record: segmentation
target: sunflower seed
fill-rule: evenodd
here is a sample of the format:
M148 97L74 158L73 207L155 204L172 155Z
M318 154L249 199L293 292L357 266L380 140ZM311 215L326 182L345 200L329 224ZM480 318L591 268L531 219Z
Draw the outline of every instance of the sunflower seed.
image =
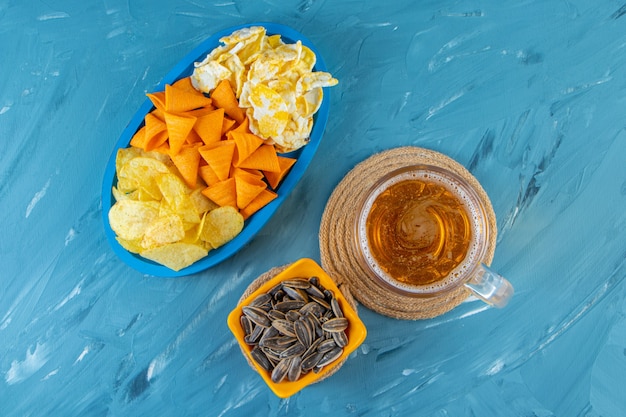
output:
M340 357L343 352L343 348L337 347L323 354L322 358L320 360L316 365L318 367L322 367L327 365L331 363Z
M288 286L284 286L283 289L288 296L293 300L308 302L308 295L303 291L298 288L293 288Z
M279 356L282 358L291 358L300 355L305 352L306 349L305 346L300 343L294 343L294 344L281 351Z
M285 314L285 319L290 321L294 322L299 319L302 315L301 313L295 310L291 310L286 313Z
M306 303L304 301L298 300L286 300L276 303L274 306L275 309L281 311L286 312L292 310L298 310L303 307Z
M261 348L257 347L255 347L250 353L252 357L259 366L263 369L269 372L270 371L272 370L274 366L262 350Z
M318 286L314 285L311 285L310 287L305 290L310 296L313 296L319 298L324 298L324 294L322 290L320 290Z
M284 358L278 363L272 371L271 375L271 379L274 383L278 383L282 381L288 373L290 361L290 358Z
M264 327L256 325L250 334L245 336L244 339L245 342L250 345L254 345L258 343L264 332Z
M294 328L296 336L302 345L309 347L313 341L313 331L310 327L307 320L299 320L294 323Z
M348 338L345 332L341 331L342 332L335 332L331 333L333 339L337 345L338 346L343 348L344 347L348 344Z
M342 310L337 299L334 296L331 300L330 305L331 305L331 309L336 317L340 318L344 317L343 311Z
M249 305L252 306L259 306L259 307L270 303L272 299L271 295L267 293L264 293L259 295L254 299L252 301Z
M275 309L271 309L273 310L268 311L267 315L271 320L284 319L285 319L286 314L283 312Z
M283 319L279 319L272 321L271 326L275 328L282 334L288 336L296 336L296 334L294 328L294 323L290 321Z
M325 353L333 349L338 346L333 338L329 338L331 339L327 339L320 342L317 349L320 352Z
M244 335L248 335L252 333L254 326L253 322L251 321L249 317L244 315L245 316L241 316L240 320L242 328L244 332Z
M314 352L309 355L303 358L302 361L301 367L303 371L307 372L314 368L321 359L322 358L324 354L320 352Z
M288 380L293 382L299 379L302 371L302 357L300 356L294 356L291 360L290 362L288 371L287 376Z
M348 326L348 320L345 318L332 318L322 324L322 329L331 333L344 331Z
M311 287L311 283L306 279L302 278L293 278L295 279L291 279L283 281L282 284L283 288L286 287L302 289L306 289Z
M244 306L242 309L243 313L247 316L256 324L263 327L268 327L271 325L271 321L267 315L265 311L258 307L252 306Z
M312 296L310 298L322 306L325 310L329 310L331 307L329 303L323 298Z

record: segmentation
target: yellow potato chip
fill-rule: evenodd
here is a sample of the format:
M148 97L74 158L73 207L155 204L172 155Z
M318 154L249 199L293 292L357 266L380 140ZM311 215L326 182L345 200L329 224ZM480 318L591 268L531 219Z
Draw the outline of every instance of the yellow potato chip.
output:
M159 215L159 203L152 201L139 201L128 199L116 202L111 208L108 213L109 221L112 230L120 237L127 240L132 240L142 238L146 229Z
M139 156L131 159L124 164L118 173L118 188L124 191L133 191L133 187L142 189L157 200L161 198L161 194L155 182L155 178L158 174L170 172L169 168L162 162L153 158L143 156ZM124 185L127 180L129 185L125 185L124 188L120 187L120 180Z
M244 222L243 216L239 213L237 209L231 206L224 206L208 212L205 216L200 234L201 239L209 243L212 248L217 248L231 240L240 233L243 228Z
M171 173L166 173L156 177L155 181L160 191L167 206L173 213L177 213L182 219L186 223L196 224L200 222L201 218L189 194L191 191L183 181L177 176Z
M181 217L176 214L169 214L157 218L146 227L142 241L141 246L146 249L161 245L178 241L185 237L185 231Z
M163 265L175 271L178 271L192 264L203 257L207 256L208 250L203 246L198 244L182 242L176 242L144 250L139 255Z
M212 201L202 194L202 190L207 187L201 186L193 190L189 195L190 199L194 206L198 214L201 216L205 213L218 207L220 207Z
M117 236L116 239L121 246L125 249L132 253L138 253L140 252L145 249L141 246L141 239L137 239L131 240L124 239Z

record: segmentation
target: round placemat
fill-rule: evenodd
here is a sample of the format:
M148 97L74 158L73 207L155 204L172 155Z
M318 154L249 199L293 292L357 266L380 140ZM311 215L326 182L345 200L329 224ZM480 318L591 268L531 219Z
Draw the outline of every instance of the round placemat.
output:
M379 313L393 318L414 320L431 318L449 311L461 303L471 294L464 286L436 297L422 298L399 295L376 282L368 275L359 263L354 243L355 223L359 203L365 194L381 177L399 168L413 165L426 164L446 168L467 180L477 192L485 207L492 232L485 256L482 261L486 265L490 265L494 255L497 230L495 215L490 200L481 185L469 171L456 161L438 152L417 147L400 147L378 153L356 165L341 181L330 196L322 216L319 235L322 268L336 280L347 284L353 297L366 307Z
M251 282L239 299L238 304L240 304L251 294L265 283L284 270L290 265L284 265L282 266L274 267ZM358 315L357 304L349 289L345 284L340 282L331 275L330 277L335 283L347 302L354 310ZM314 382L315 383L326 379L338 371L348 358L346 358L338 362L332 364L326 374L322 377ZM241 348L242 353L249 365L256 371L256 369L249 358Z

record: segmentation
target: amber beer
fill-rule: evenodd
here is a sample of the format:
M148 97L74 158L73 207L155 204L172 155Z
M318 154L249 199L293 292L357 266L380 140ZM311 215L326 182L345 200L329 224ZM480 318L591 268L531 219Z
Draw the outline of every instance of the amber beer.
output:
M479 200L462 184L462 180L449 172L430 167L420 167L407 170L382 181L367 198L359 215L357 234L362 253L367 264L376 274L392 286L415 293L426 293L435 292L453 284L457 278L464 275L475 265L484 245L480 242L483 219Z

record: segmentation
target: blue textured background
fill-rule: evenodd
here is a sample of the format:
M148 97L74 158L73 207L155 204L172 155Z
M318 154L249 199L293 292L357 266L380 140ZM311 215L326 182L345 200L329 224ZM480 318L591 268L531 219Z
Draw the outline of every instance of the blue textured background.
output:
M82 415L235 416L243 415L390 416L626 416L626 7L625 1L457 0L404 1L194 1L102 0L28 1L0 0L0 230L0 416ZM226 27L253 21L269 21L289 25L314 41L339 84L331 90L331 116L319 150L299 185L259 235L237 255L207 272L175 280L142 276L118 260L107 244L100 219L100 188L104 167L115 142L145 96L184 55L211 34ZM244 360L226 326L226 316L251 280L271 268L304 257L320 258L317 235L324 206L335 185L357 163L376 152L401 145L416 145L443 152L469 168L489 192L498 218L499 237L493 266L512 281L518 291L508 308L498 311L473 300L438 318L424 321L396 321L361 307L359 312L369 331L367 339L337 374L285 400L277 399Z

